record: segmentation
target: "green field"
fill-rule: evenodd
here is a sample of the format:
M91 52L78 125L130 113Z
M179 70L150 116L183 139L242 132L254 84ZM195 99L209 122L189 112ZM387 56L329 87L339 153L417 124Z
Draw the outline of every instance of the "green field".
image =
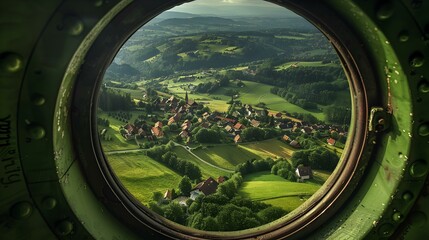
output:
M188 161L193 163L198 166L201 170L202 175L204 180L211 176L212 177L216 178L220 176L229 176L231 173L215 168L206 164L202 162L198 159L196 158L184 149L181 147L175 147L173 150L177 155L180 158Z
M109 120L109 126L106 133L109 136L111 136L112 140L108 141L101 139L101 143L103 150L107 152L111 151L131 149L137 149L138 146L135 140L131 140L127 141L120 135L119 130L120 126L125 126L123 125L127 124L114 118L108 116L108 114L102 111L97 111L97 117L103 118ZM129 122L133 122L137 116L142 113L138 111L131 111L132 117ZM99 126L100 131L105 127Z
M194 150L193 152L201 158L210 163L214 165L233 170L235 169L235 166L248 160L258 159L262 157L245 149L234 145L218 145L220 146L213 145L215 146L203 149Z
M247 143L242 143L238 146L245 150L253 153L259 157L257 158L265 158L269 157L275 159L279 157L285 158L286 159L290 159L293 153L296 149L293 148L287 144L284 143L279 140L275 139L269 139L269 140Z
M143 92L141 89L137 89L121 88L109 87L109 89L112 89L117 90L124 93L128 93L130 94L132 99L140 99L142 98L144 93Z
M275 67L275 70L278 71L284 70L291 67L338 67L338 64L330 63L322 63L322 61L312 62L303 62L295 61L293 62L287 62L282 64Z
M320 188L321 184L314 182L307 182L303 183L291 182L269 172L257 172L259 173L250 174L244 178L244 181L240 189L238 194L243 197L252 199L252 200L265 202L274 206L280 207L288 211L292 211L300 205Z
M170 169L141 153L122 153L120 154L108 155L108 161L115 173L119 178L121 182L128 191L133 194L135 198L144 204L146 204L150 201L153 192L158 191L163 194L167 189L176 188L179 182L182 177L178 174Z

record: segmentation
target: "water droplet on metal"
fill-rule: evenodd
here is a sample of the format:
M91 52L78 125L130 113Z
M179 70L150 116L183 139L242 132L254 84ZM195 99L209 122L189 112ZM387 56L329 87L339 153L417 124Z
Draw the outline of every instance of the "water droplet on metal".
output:
M401 213L397 212L392 215L392 219L397 222L401 221L403 219L403 215Z
M409 58L409 63L411 67L415 67L415 68L423 66L424 62L424 58L423 54L419 52L414 52Z

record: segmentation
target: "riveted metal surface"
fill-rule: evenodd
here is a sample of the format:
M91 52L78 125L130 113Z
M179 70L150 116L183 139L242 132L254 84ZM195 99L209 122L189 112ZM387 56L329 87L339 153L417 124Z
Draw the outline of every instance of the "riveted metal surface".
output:
M178 231L154 228L163 223L162 219L153 220L141 210L142 219L149 219L144 225L137 214L131 214L128 221L121 221L115 218L127 214L128 209L139 211L138 207L124 206L133 202L121 202L107 183L100 189L89 185L82 169L88 164L89 155L74 153L70 115L77 112L88 119L91 113L82 111L71 104L75 80L80 71L91 70L97 78L103 71L86 65L84 59L89 56L87 52L97 40L98 35L119 16L131 1L96 0L92 1L8 1L0 2L0 175L1 179L0 228L3 239L51 239L55 238L78 239L104 238L109 239L160 238L163 234L173 238L197 239L207 235L200 231L186 236L189 230L177 226ZM360 52L367 57L375 78L363 74L363 81L372 82L378 87L366 89L368 96L378 95L378 104L370 107L381 107L389 118L388 128L368 134L366 144L360 156L365 161L349 168L353 170L354 178L337 178L344 186L341 201L320 202L327 210L310 216L315 216L289 236L297 238L332 239L379 239L390 238L421 239L428 236L429 200L428 173L429 115L427 111L429 100L428 40L429 36L429 3L419 0L404 0L358 1L327 0L318 2L336 14L357 38L358 46L346 40L340 44L357 49L347 49L352 53ZM121 17L130 21L120 24L135 24L132 19L143 19L137 14L146 14L148 19L157 12L180 1L137 1L146 7L133 12L135 16ZM304 13L318 12L311 7L311 1L290 1L282 1ZM109 172L103 172L96 181L106 181ZM98 51L91 56L111 58ZM116 36L112 33L111 42L128 36ZM274 231L264 237L282 237ZM78 92L83 96L94 94L90 92ZM239 239L239 232L228 236ZM357 59L351 58L344 61L350 63ZM331 26L331 30L334 35L336 26ZM222 234L217 234L216 238L222 238ZM157 224L147 224L154 220Z

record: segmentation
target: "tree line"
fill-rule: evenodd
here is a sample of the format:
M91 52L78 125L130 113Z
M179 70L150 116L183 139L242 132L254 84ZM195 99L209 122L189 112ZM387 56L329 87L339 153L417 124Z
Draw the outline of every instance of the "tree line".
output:
M212 231L231 231L242 230L255 227L269 223L289 213L281 208L261 202L250 200L237 195L238 190L243 181L243 179L240 173L235 173L227 180L218 186L216 193L207 196L201 195L197 197L194 201L189 198L186 202L187 206L181 205L174 201L170 201L160 200L161 193L154 193L154 199L149 204L149 208L161 215L177 223L201 230ZM190 191L190 185L189 180L184 176L179 184L180 192L186 192Z
M131 95L118 90L108 88L104 86L100 89L100 93L98 101L98 107L102 109L104 111L117 111L121 110L123 111L127 111L131 110L133 106L131 98Z
M187 175L190 179L200 181L202 176L200 168L191 162L178 158L176 154L172 151L173 143L171 142L168 144L159 146L155 146L147 150L147 155L153 159L169 167L174 170L183 175Z

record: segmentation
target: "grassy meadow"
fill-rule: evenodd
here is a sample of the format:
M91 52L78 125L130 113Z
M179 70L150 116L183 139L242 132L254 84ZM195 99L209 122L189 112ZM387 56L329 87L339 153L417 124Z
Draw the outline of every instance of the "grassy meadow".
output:
M270 139L268 140L260 141L256 142L242 143L238 146L241 148L252 153L253 153L259 157L257 158L265 158L269 157L273 159L275 159L281 157L289 160L293 153L296 149L293 148L287 144L284 143L279 140L275 139Z
M125 124L125 123L114 118L108 116L108 114L104 112L100 111L97 112L97 117L107 119L109 120L109 127L98 126L99 130L106 128L106 135L110 136L112 140L108 141L103 139L100 139L103 150L107 152L111 151L122 150L133 149L137 149L138 147L137 143L133 140L127 141L121 135L119 131L120 126L126 125ZM135 114L133 112L133 118Z
M259 173L250 174L246 176L238 194L251 200L260 201L282 208L288 211L292 211L300 205L320 188L321 184L316 182L308 181L304 183L291 182L269 172L257 172Z
M196 155L208 162L214 165L228 169L233 170L235 169L235 166L248 160L257 159L262 158L254 153L247 150L236 145L220 145L218 146L210 147L203 149L198 149L193 151Z
M112 169L126 189L138 200L144 204L147 204L151 199L152 193L157 191L164 193L167 189L176 188L182 177L177 173L173 171L169 168L159 163L142 153L123 153L119 154L107 155L108 161Z
M202 162L183 148L181 147L175 147L173 150L177 155L180 158L188 161L193 163L198 166L201 170L201 172L203 179L206 179L211 176L215 178L219 177L220 176L228 176L232 173L224 171L220 169L213 167Z

